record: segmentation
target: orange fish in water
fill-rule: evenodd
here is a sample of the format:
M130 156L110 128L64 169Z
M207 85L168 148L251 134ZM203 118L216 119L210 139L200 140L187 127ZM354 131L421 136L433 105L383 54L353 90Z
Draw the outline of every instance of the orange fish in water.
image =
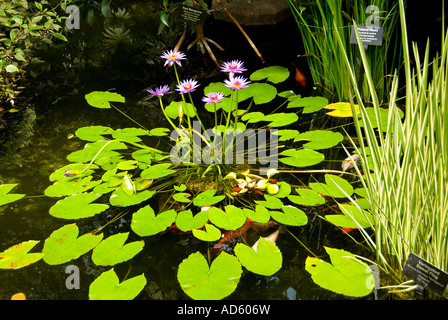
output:
M351 231L356 229L357 228L342 227L343 233L346 234L350 233Z
M302 87L306 87L307 85L306 77L305 76L297 67L294 63L292 64L295 69L295 78L296 82L298 82Z
M11 298L11 300L26 300L26 297L24 293L18 293L14 294Z

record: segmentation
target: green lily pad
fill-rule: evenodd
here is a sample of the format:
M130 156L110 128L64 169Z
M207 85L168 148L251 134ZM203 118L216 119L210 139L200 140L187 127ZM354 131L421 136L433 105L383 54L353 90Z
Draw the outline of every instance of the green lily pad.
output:
M130 278L120 283L118 277L113 269L104 272L90 284L89 291L89 300L132 300L143 290L146 285L147 281L144 274Z
M172 210L165 211L160 213L156 216L153 209L148 205L138 210L138 211L133 214L131 225L132 230L137 234L142 237L154 235L164 231L174 223L177 214L176 211Z
M298 96L291 98L289 104L288 102L287 108L295 108L302 107L304 108L302 112L305 114L309 113L313 113L318 111L324 108L328 103L328 99L321 97L315 96L317 97L308 97L302 98L301 96Z
M342 134L338 132L334 132L326 130L314 130L299 134L295 137L294 141L310 141L303 145L303 147L314 150L327 149L337 145L341 142L344 138Z
M165 108L165 112L167 116L173 119L174 119L178 118L179 114L179 108L181 104L182 106L184 115L188 116L192 118L196 116L196 108L190 103L185 103L181 101L172 101L170 105Z
M308 257L305 262L305 270L310 273L313 281L318 285L325 289L341 294L354 297L362 297L371 293L374 287L374 279L372 270L355 257L352 253L342 250L326 247L324 247L331 260L331 264L315 257Z
M297 114L293 113L275 113L270 115L266 115L263 119L265 121L269 121L271 122L267 125L270 127L279 127L289 125L297 121L299 119L298 118Z
M17 184L2 184L4 185L0 185L0 206L16 201L24 197L26 195L24 194L8 194L13 188L17 186Z
M254 273L266 276L270 276L276 273L282 267L282 255L278 247L270 241L262 237L260 237L258 241L257 249L256 251L252 248L242 243L238 243L235 247L235 254L242 265L248 270Z
M341 215L337 214L333 215L326 215L325 219L337 226L341 227L350 228L368 228L373 226L373 219L372 215L368 212L364 210L360 210L359 208L354 205L348 204L338 204L340 209L343 214Z
M339 102L337 103L333 103L326 106L325 105L325 109L329 109L334 111L331 111L326 114L335 117L353 117L353 114L351 104L346 102ZM354 105L355 111L357 115L360 113L359 107L358 105Z
M207 94L213 92L220 92L224 94L226 96L230 95L232 92L233 91L222 82L213 82L204 88L204 94Z
M74 177L69 177L58 181L46 188L44 192L46 196L51 197L59 197L71 195L80 193L85 192L93 188L102 183L101 179L96 181L91 181L93 177L91 176L87 176L82 178Z
M218 227L229 230L235 230L243 226L247 218L242 209L236 207L232 205L226 205L224 211L216 207L211 207L208 211L208 217L211 222Z
M179 212L176 218L175 222L177 227L181 230L185 232L189 230L198 229L204 226L205 224L208 220L208 215L206 211L201 211L197 213L197 214L193 216L193 214L191 210L184 210Z
M223 200L226 197L223 195L215 196L216 190L206 190L206 191L199 193L195 198L193 202L194 206L210 206L219 202Z
M139 142L142 140L138 137L140 136L149 135L149 131L141 128L126 128L122 129L118 129L111 134L114 139L118 139L126 141L135 142Z
M170 129L166 128L153 128L155 129L151 129L149 133L153 136L164 136L168 135L171 131Z
M109 101L110 102L119 102L123 103L125 102L125 98L121 95L117 93L100 91L95 91L85 95L85 99L86 99L88 104L94 107L99 108L111 108Z
M277 193L276 192L275 197L280 198L284 198L290 194L291 192L291 186L287 183L283 181L281 182L280 182L276 185L279 185L279 189Z
M309 187L319 193L325 195L337 198L343 198L347 196L351 196L353 193L353 188L351 184L344 179L336 175L326 174L325 177L325 183L309 183Z
M273 133L279 136L278 140L281 141L285 141L293 139L298 135L300 134L298 130L287 129L283 129L275 132Z
M268 103L276 97L277 93L277 89L273 86L269 84L265 83L253 83L247 88L245 88L238 91L238 102L241 102L252 97L255 104L259 104Z
M132 170L137 168L137 165L138 161L136 160L127 160L119 162L118 162L116 167L118 170L127 171Z
M139 204L151 198L155 193L155 191L145 190L136 193L131 195L126 194L123 189L124 188L118 187L111 195L109 201L111 205L116 206L124 207Z
M242 273L242 268L236 257L222 251L212 262L210 266L200 251L192 254L179 265L177 277L182 290L191 298L197 300L217 300L225 298L235 291Z
M385 132L387 129L388 122L389 108L380 108L379 117L381 119L382 127L380 128L382 132ZM375 108L371 107L366 107L368 108L365 108L366 113L372 126L372 128L377 128L378 126L378 118L375 112ZM364 127L364 122L361 118L359 121L360 127ZM403 116L403 112L400 110L398 110L400 118L404 117Z
M114 265L131 259L143 249L144 245L144 241L135 241L130 243L124 244L128 238L129 232L125 233L120 233L110 236L99 243L94 249L92 253L92 261L97 265Z
M244 114L241 119L243 121L247 121L247 123L256 123L265 120L263 120L265 116L263 113L259 112L251 112Z
M269 222L270 218L270 213L268 209L261 205L256 205L254 210L253 210L246 208L243 209L243 212L250 220L261 223L265 223Z
M325 198L323 197L317 192L311 189L297 188L299 189L295 189L296 191L299 195L289 195L288 198L290 201L296 204L307 206L313 206L320 205L325 203Z
M144 163L151 164L152 159L153 160L157 161L161 159L162 157L163 156L151 150L140 149L132 153L132 156L134 159Z
M79 219L93 216L99 213L104 211L110 207L104 204L90 204L94 201L99 198L102 194L86 193L81 193L70 196L58 201L56 204L51 207L49 211L50 215L58 218L69 219Z
M82 173L84 175L89 175L93 173L95 169L98 169L98 166L94 164L77 163L74 163L67 165L56 170L50 175L49 180L51 181L55 181L62 180L67 178L66 173L74 176Z
M40 241L26 241L19 244L13 246L0 253L0 269L18 269L29 265L41 259L44 255L44 253L28 253Z
M301 210L295 207L291 206L284 206L280 209L282 209L283 213L279 211L271 211L271 217L278 222L282 224L294 226L302 226L307 224L308 223L308 219L305 213Z
M200 240L203 241L209 242L213 242L219 240L221 237L221 232L218 228L211 224L206 223L203 229L194 229L192 232L193 236L194 236Z
M177 193L173 195L173 199L178 202L186 203L190 203L192 200L188 198L192 196L191 195L190 193Z
M84 162L88 162L96 158L110 158L121 155L119 153L113 150L118 150L127 149L126 145L118 141L114 140L108 141L99 141L92 143L87 143L84 148L84 149L72 152L67 156L67 160L74 162L80 163Z
M151 179L155 179L167 176L172 174L176 172L175 170L169 169L168 169L171 165L171 163L164 163L162 164L158 164L151 166L147 169L143 170L140 176L146 178Z
M313 150L309 149L289 149L278 154L285 157L279 158L279 161L290 166L301 167L313 166L323 161L325 158L323 154Z
M265 79L273 83L279 83L284 81L289 77L290 73L290 72L287 68L280 66L270 66L272 67L268 67L260 69L254 72L250 75L250 80L255 81L259 81Z
M44 246L42 251L45 255L43 259L47 264L54 265L62 264L77 258L91 250L102 240L104 234L95 235L91 233L88 233L78 237L79 233L79 227L75 224L68 224L53 232L45 241Z
M78 128L74 135L83 140L94 142L100 140L105 140L104 135L108 135L113 133L114 131L112 128L104 126L88 126L84 127Z
M280 199L276 197L271 195L265 194L264 197L266 201L259 200L255 200L255 203L269 209L280 209L283 207L283 203Z

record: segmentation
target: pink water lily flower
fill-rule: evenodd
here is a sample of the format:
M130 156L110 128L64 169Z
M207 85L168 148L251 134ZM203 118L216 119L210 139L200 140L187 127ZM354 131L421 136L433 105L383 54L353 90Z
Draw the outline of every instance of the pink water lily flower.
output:
M164 85L159 87L154 90L153 89L149 89L146 91L150 93L150 98L156 96L161 97L165 94L173 93L173 91L170 91L170 89L168 85Z
M180 51L176 51L170 50L169 51L165 51L160 57L166 59L164 66L168 65L171 66L175 63L181 66L181 64L180 60L184 60L186 59L186 55Z
M180 82L180 84L178 84L176 90L180 92L180 94L184 94L189 92L193 92L199 85L197 81L193 79L188 79L190 80L185 80Z
M207 94L206 95L206 96L202 98L202 100L206 105L208 104L217 103L221 103L223 98L224 98L224 94L220 92L211 92Z
M233 60L229 62L224 62L221 67L221 71L224 72L229 73L229 75L231 78L233 77L235 73L243 73L241 72L246 71L248 70L244 68L244 63L241 61L237 60Z
M232 77L228 80L224 80L225 85L233 90L237 90L245 88L247 88L250 81L245 78L241 76L239 76L234 78Z

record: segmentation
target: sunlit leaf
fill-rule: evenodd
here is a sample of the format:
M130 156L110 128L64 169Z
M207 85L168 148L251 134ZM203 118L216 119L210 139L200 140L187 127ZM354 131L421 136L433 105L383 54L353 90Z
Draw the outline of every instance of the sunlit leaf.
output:
M149 135L149 131L141 128L124 128L122 129L118 129L113 132L112 135L113 138L132 142L139 142L142 140L138 137L141 136Z
M16 269L24 267L36 262L41 259L44 255L44 253L28 253L40 241L31 241L26 241L19 244L13 246L0 253L0 269Z
M272 67L268 67L260 69L254 72L250 75L250 80L255 81L259 81L265 79L273 83L279 83L284 81L289 77L290 73L288 69L284 67L280 66L270 66Z
M92 253L92 261L97 265L114 265L124 261L130 260L143 249L144 245L144 241L136 241L125 244L125 243L128 238L129 232L124 233L119 233L102 240L99 245L95 247Z
M373 271L355 257L352 253L342 250L326 247L324 247L330 258L331 264L323 260L313 257L308 257L305 262L305 270L310 273L313 281L318 285L325 289L341 294L354 297L362 297L371 293L374 287L374 282Z
M272 218L278 222L282 224L296 226L302 226L307 224L308 223L308 219L305 213L301 210L295 207L291 206L284 206L280 209L282 209L283 213L279 211L271 211L270 213Z
M246 216L243 211L243 210L232 205L226 205L224 211L216 207L211 207L208 211L208 217L211 222L218 227L229 230L235 230L241 227L246 221Z
M196 229L198 229L205 225L205 224L208 220L208 215L206 211L201 211L196 214L193 217L193 214L191 210L184 210L179 212L176 218L175 222L177 227L181 230L185 232L189 230Z
M256 123L263 120L265 116L263 113L259 112L250 112L245 114L244 114L241 119L242 121L246 121L249 123Z
M155 129L151 129L149 133L153 136L164 136L168 135L171 131L170 129L166 128L153 128Z
M95 169L98 169L98 166L94 164L74 163L67 165L58 169L51 174L49 178L50 181L53 181L65 179L67 176L67 174L71 176L72 174L73 176L83 173L81 174L89 175L93 173Z
M326 109L335 110L333 111L329 112L326 114L335 117L353 117L352 108L350 103L343 102L340 102L336 103L329 104L324 108ZM358 105L354 105L356 114L358 115L360 113Z
M347 196L351 196L353 193L353 187L349 182L342 178L336 175L326 174L325 177L325 183L309 183L309 187L319 193L325 195L337 198L342 198Z
M298 135L299 135L299 131L298 130L286 129L281 129L283 130L279 130L274 133L275 134L279 136L279 141L285 141L293 139Z
M273 86L269 84L265 83L251 83L248 88L242 89L238 91L238 101L240 102L253 97L254 104L260 104L267 103L271 101L276 97L277 93L277 89Z
M17 184L2 184L4 185L0 185L0 206L16 201L24 197L26 195L24 194L9 194L9 193L13 188L17 186Z
M135 169L136 167L137 169L137 165L136 165L138 161L136 160L126 160L117 163L117 169L120 170L126 171Z
M271 195L265 194L264 197L266 201L259 200L255 200L255 203L269 209L281 209L283 205L283 203L280 199L276 197Z
M182 105L184 115L191 117L191 118L196 116L196 109L194 105L190 103L185 103L181 101L174 101L164 109L167 116L173 119L174 119L178 118L179 114L178 115L180 105Z
M69 219L78 219L82 218L91 217L109 208L109 206L104 204L94 204L90 203L97 199L101 196L100 194L88 193L81 193L70 196L58 201L56 204L51 207L49 211L50 215L58 218Z
M90 284L89 291L89 300L132 300L141 292L146 285L147 281L144 274L130 278L120 283L118 277L113 269L104 272Z
M177 277L182 290L193 299L200 300L218 300L226 297L233 293L237 286L242 273L242 268L236 257L223 252L211 262L211 267L205 258L199 251L192 254L179 265Z
M262 121L269 121L271 122L267 125L270 127L277 127L289 125L297 121L298 120L298 116L294 113L273 113L273 114L265 116Z
M293 141L310 141L303 145L303 147L314 150L327 149L337 145L337 144L341 142L344 138L342 134L338 132L334 132L326 130L314 130L298 134Z
M359 208L354 205L348 204L338 204L338 205L343 215L339 214L326 215L325 219L337 226L341 227L350 228L370 228L373 224L373 219L372 215L368 212L364 210L360 210Z
M252 248L242 243L238 243L235 247L235 254L242 265L248 270L254 273L266 276L270 276L277 272L281 268L282 264L282 255L279 249L275 244L268 240L262 237L260 237L258 241L257 249L256 251Z
M110 197L109 201L111 205L124 207L139 204L151 198L155 193L155 191L145 190L136 193L131 195L126 194L123 189L120 187L114 191Z
M91 250L102 240L104 234L95 235L91 233L87 233L79 237L79 227L75 224L68 224L54 231L45 241L42 252L45 253L44 260L47 264L54 265L62 264L77 258Z
M89 126L85 127L78 128L75 134L79 139L90 141L92 142L100 140L105 140L104 136L102 135L107 135L112 133L114 131L112 128L104 126Z
M243 209L243 213L251 220L261 223L267 223L270 219L270 213L268 209L261 205L255 205L255 210L251 210L246 208Z
M51 197L59 197L71 195L80 193L85 192L93 188L102 183L102 180L92 181L93 176L88 176L80 178L76 177L68 177L62 180L57 181L52 185L46 188L44 192L46 196Z
M216 190L206 190L206 191L199 193L195 198L193 202L194 206L210 206L217 203L221 201L226 197L223 195L214 196L216 192Z
M315 96L317 97L307 97L303 98L299 96L298 96L291 98L290 102L288 103L287 108L295 108L302 107L304 108L302 112L305 114L309 113L313 113L318 111L325 107L328 103L328 99L321 97Z
M125 98L121 95L117 93L100 91L95 91L85 95L87 102L87 103L94 107L99 108L111 108L109 101L110 102L119 102L123 103L125 102Z
M168 169L171 165L171 163L161 163L163 164L158 164L151 166L147 169L143 170L140 176L146 178L151 179L155 179L167 176L172 174L176 172L177 171L172 169Z
M319 152L309 149L289 149L278 154L285 157L279 157L279 161L290 166L301 167L313 166L323 161L325 158L323 154Z
M288 198L290 201L296 204L307 206L313 206L320 205L325 203L325 198L323 197L317 192L311 189L297 188L299 189L295 189L296 191L299 195L289 195Z
M206 223L202 229L194 229L192 232L193 236L194 236L200 240L203 241L209 242L213 242L219 240L221 237L221 232L218 228L211 224Z
M178 202L189 203L192 201L189 197L191 197L191 194L187 193L177 193L173 195L173 199Z
M164 231L174 223L177 214L176 211L172 210L165 211L160 213L156 216L153 209L148 205L138 210L138 211L133 214L131 225L132 230L137 234L143 237L153 235Z
M67 157L68 160L72 162L76 162L80 163L84 162L88 162L96 158L109 158L114 157L119 155L119 153L113 150L120 150L127 149L126 145L120 142L115 140L109 141L99 141L92 143L87 143L84 148L84 149L72 152Z

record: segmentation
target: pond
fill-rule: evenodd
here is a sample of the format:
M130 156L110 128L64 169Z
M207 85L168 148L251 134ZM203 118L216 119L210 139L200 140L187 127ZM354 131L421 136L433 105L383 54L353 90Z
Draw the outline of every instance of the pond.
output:
M154 128L167 125L163 116L154 100L145 101L147 87L160 81L166 75L154 74L149 83L123 82L98 79L97 74L86 72L82 75L82 84L74 85L71 93L66 94L50 107L46 98L33 99L33 106L26 118L28 122L18 130L9 150L0 160L0 183L18 183L13 192L26 194L25 198L0 208L0 237L1 251L27 240L41 240L32 252L41 252L44 240L55 230L67 225L67 220L55 218L48 213L58 198L44 197L44 190L53 183L47 178L55 170L70 163L67 159L67 155L82 148L85 142L73 136L78 128L88 126L109 126L115 129L136 126L131 121L117 112L92 108L86 102L85 95L93 91L111 88L126 97L126 113L149 128ZM354 241L339 228L318 217L323 209L311 207L305 210L309 220L307 225L298 227L288 226L282 230L276 242L283 255L283 264L281 270L270 276L263 276L244 271L237 288L228 298L237 300L252 299L262 300L267 299L300 300L305 299L353 299L321 288L313 282L309 273L305 271L305 261L311 252L323 259L328 259L324 247L344 249L368 258L369 252L360 246L354 246ZM144 273L148 283L135 299L190 299L180 287L177 277L178 265L191 254L197 251L206 252L207 244L198 240L189 233L172 231L161 233L145 240L145 246L134 259L115 265L114 269L120 279L128 278ZM8 299L17 292L24 292L28 300L47 299L88 299L89 286L96 278L111 267L96 266L92 261L90 252L77 259L58 265L49 265L42 260L18 270L0 270L0 299ZM105 238L118 232L129 232L129 242L142 239L132 232L131 225L132 214L125 209L116 207L90 218L75 220L82 234L101 228ZM263 42L261 38L254 37L271 65L281 65L293 71L290 64L297 49L297 34L287 31L295 26L288 21L269 31L284 35L274 42L272 36L266 37L272 42ZM230 31L226 36L216 31L224 26L217 23L209 29L216 32L216 40L229 50L219 58L245 60L247 68L252 72L263 67L246 43L228 40L239 38ZM331 160L325 164L325 168L340 170L341 161L346 157L342 149L331 150ZM66 269L75 265L80 271L79 289L69 289L66 282L71 273ZM260 236L266 236L277 229L269 229L260 233L248 232L247 242L252 243ZM200 66L201 54L193 51L186 54L195 57L190 72L194 73L194 66ZM350 235L362 242L362 238L355 229ZM288 85L300 90L291 76ZM309 183L310 175L295 176ZM310 118L304 117L304 127L310 127ZM336 121L326 120L328 126L337 126ZM56 77L50 81L57 83L62 80ZM154 207L158 206L155 198L151 203ZM361 299L374 299L372 294ZM214 77L202 81L213 82Z

